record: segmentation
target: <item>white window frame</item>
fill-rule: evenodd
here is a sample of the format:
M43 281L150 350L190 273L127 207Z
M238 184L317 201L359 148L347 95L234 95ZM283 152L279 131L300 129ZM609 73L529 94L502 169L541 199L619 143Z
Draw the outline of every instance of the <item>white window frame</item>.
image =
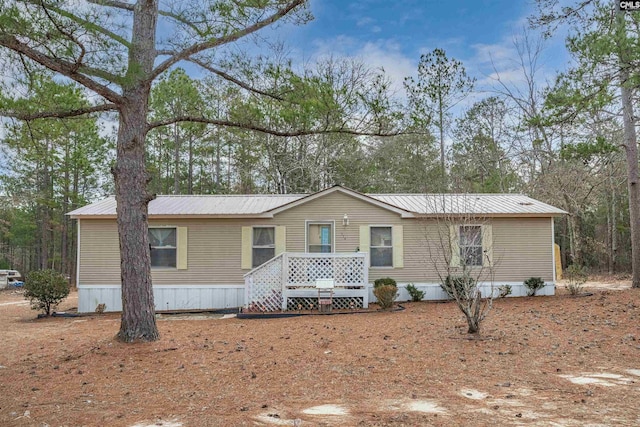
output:
M461 266L468 267L484 267L484 245L483 226L480 224L460 224L458 230L458 235L459 237L458 242L458 246L460 261ZM480 264L466 264L466 257L463 257L462 234L462 227L475 227L479 228L480 236ZM474 245L475 246L464 246L467 247L478 247Z
M272 225L258 225L252 226L251 233L251 261L252 269L257 267L260 265L254 265L254 260L255 258L254 253L254 249L264 249L273 248L274 256L275 258L276 250L276 226ZM269 228L273 229L273 245L255 245L254 240L254 229L264 229Z
M369 249L370 268L381 269L394 269L394 256L393 233L393 225L383 224L376 224L374 225L369 225L369 246L368 251ZM372 228L389 228L391 232L391 246L373 246L373 241L371 237ZM391 265L387 266L373 266L372 263L373 258L372 253L372 248L391 248Z
M336 228L334 220L305 220L305 253L311 253L309 250L309 237L308 239L309 227L311 225L331 225L331 249L330 253L335 253L335 238Z
M166 270L177 270L178 262L178 226L157 226L149 225L148 228L148 232L152 229L172 229L175 231L176 239L176 246L164 246L160 247L156 246L152 246L150 242L149 244L150 254L152 249L158 250L169 249L175 249L175 266L155 266L151 265L151 269Z

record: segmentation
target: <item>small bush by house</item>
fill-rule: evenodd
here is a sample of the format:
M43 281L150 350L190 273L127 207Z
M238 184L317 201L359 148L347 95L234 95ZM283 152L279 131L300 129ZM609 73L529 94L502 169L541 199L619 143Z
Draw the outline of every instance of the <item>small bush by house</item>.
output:
M394 302L398 295L397 284L395 280L391 278L387 277L385 278L379 278L374 281L374 287L373 292L378 301L378 303L382 309L388 309L392 307Z
M498 295L500 298L504 298L512 294L512 286L507 284L506 285L502 285L498 287L498 291L499 293Z
M374 288L385 285L389 285L392 286L397 287L397 281L389 277L384 277L386 278L380 278L375 280L374 283Z
M397 287L389 285L382 285L374 288L373 292L377 299L379 304L382 309L388 309L392 307L394 302L397 297Z
M32 309L41 311L48 316L51 315L51 310L55 307L65 298L69 295L70 289L69 285L64 275L53 270L37 270L29 273L26 278L24 297L30 301Z
M527 289L527 296L535 296L536 292L541 289L545 286L544 280L542 278L538 277L530 277L524 281L524 284Z
M411 297L412 301L417 302L422 301L425 295L424 291L420 290L414 285L411 283L406 286L407 293L408 292Z

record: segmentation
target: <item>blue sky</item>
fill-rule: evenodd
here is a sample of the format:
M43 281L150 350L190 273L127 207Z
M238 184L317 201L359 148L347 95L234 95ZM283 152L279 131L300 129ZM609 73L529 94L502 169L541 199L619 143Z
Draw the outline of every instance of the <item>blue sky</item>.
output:
M316 19L304 26L280 28L275 31L276 36L287 43L301 60L309 60L328 54L357 57L374 67L383 67L399 86L404 76L415 74L420 55L431 51L435 48L444 48L448 56L463 61L468 73L478 78L478 90L490 90L496 70L504 80L517 82L521 77L516 63L517 55L513 42L527 24L527 17L534 13L533 1L521 0L459 0L450 2L438 0L407 0L403 1L377 0L345 1L335 0L311 0L311 9ZM551 79L557 71L565 68L567 60L562 35L546 42L546 48L541 59L541 69L538 78L542 81Z

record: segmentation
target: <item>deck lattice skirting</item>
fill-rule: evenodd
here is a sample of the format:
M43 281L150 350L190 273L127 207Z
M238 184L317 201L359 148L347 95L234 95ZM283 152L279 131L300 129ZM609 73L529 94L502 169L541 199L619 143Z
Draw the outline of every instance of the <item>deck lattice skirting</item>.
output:
M317 298L316 279L331 279L335 280L334 306L341 308L367 308L369 299L368 290L368 253L283 253L245 274L245 307L248 311L261 312L269 312L285 310L308 309Z

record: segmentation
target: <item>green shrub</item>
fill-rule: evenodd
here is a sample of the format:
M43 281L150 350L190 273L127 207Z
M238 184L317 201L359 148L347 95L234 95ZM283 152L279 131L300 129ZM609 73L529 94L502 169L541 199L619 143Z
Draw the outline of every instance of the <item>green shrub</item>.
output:
M536 292L544 287L545 284L543 279L540 277L530 277L524 281L524 284L527 289L527 296L535 296Z
M68 282L62 274L52 270L37 270L29 273L26 278L24 288L25 288L24 297L30 301L32 310L42 310L47 316L51 315L51 309L59 304L62 300L68 296L70 289Z
M382 309L387 309L391 308L394 302L397 297L397 287L393 285L379 285L376 287L374 286L373 292L377 299L379 304Z
M406 286L407 293L408 292L412 299L412 301L417 302L422 301L423 297L424 299L425 292L416 288L412 283L411 283Z
M386 278L380 278L375 280L374 283L374 288L385 285L389 285L392 286L397 287L397 284L395 280L389 277L384 277Z
M565 274L567 281L566 287L570 294L574 296L578 295L582 292L583 284L587 281L588 277L583 267L573 264L567 268Z
M512 286L510 285L502 285L498 287L499 294L497 295L501 298L504 298L511 294L512 294Z
M440 285L450 298L457 300L469 300L475 297L476 284L476 280L466 275L461 276L447 276L444 283Z

